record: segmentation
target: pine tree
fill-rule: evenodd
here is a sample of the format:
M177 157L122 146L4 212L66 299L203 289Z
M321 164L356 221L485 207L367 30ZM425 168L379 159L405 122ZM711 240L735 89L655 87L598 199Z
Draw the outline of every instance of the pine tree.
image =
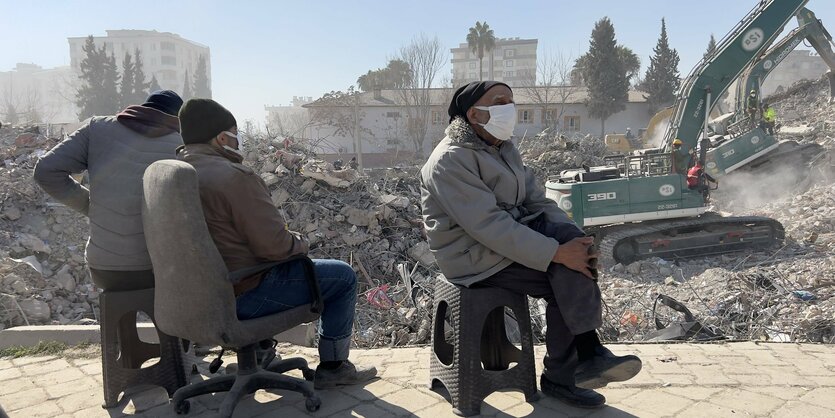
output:
M210 82L208 75L207 63L204 55L200 55L198 59L197 67L195 71L194 77L193 96L199 98L211 98L212 96Z
M135 70L133 84L133 101L136 103L143 103L149 94L149 90L154 91L159 90L159 84L155 90L151 87L151 83L145 81L146 77L143 68L143 62L140 50L137 48L134 53Z
M650 58L650 64L647 70L642 84L639 89L649 94L645 95L650 107L650 111L653 113L663 106L670 104L675 100L675 95L680 83L678 70L678 66L680 59L676 49L670 49L665 21L662 17L661 26L661 33L654 51L654 56Z
M118 86L120 81L120 77L114 54L106 55L106 51L104 48L102 52L106 57L103 83L102 84L102 94L101 111L100 115L109 115L119 111L121 102L121 97L118 90Z
M156 75L152 75L152 80L151 78L149 89L149 93L161 90L161 88L155 76Z
M596 23L591 36L589 51L582 57L584 65L581 70L588 92L587 104L590 116L601 120L601 136L605 135L605 120L610 116L625 109L628 98L628 91L629 85L626 68L617 48L614 28L607 16Z
M712 57L716 50L716 44L715 39L713 34L711 34L707 49L703 56L705 60L710 59L708 58Z
M89 35L82 48L86 55L80 64L81 76L80 74L81 84L76 93L76 103L80 110L79 115L80 120L86 119L97 114L104 114L99 106L102 100L103 83L104 77L106 56L103 49L97 49L95 45L93 36Z
M182 91L182 96L183 101L186 101L192 98L191 86L191 82L189 76L188 70L186 70L185 74L184 83L184 87Z
M124 108L130 105L136 104L133 89L135 73L135 67L130 54L126 51L125 54L122 66L122 72L120 88L120 99L121 107Z

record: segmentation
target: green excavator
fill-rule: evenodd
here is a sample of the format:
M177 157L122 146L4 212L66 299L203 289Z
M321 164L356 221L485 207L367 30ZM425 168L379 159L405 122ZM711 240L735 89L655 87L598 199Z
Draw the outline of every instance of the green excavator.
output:
M765 77L787 53L782 53L798 39L809 39L822 56L826 55L831 68L835 68L830 38L813 14L804 7L809 0L768 0L759 2L719 43L713 55L704 57L681 84L661 148L636 151L630 155L609 157L604 166L566 170L546 181L546 195L552 199L589 233L595 235L603 265L628 264L643 258L658 257L672 259L719 254L741 250L769 248L780 244L784 238L783 226L774 219L759 216L725 217L708 211L707 199L703 191L689 189L685 176L673 171L671 143L674 138L680 139L685 152L698 150L698 160L708 173L718 177L744 167L760 165L774 156L793 156L799 145L781 147L780 142L739 111L735 112L724 132L718 133L708 128L719 97L736 81L746 89L753 83L757 90ZM792 17L797 17L800 27L769 50ZM765 57L770 57L772 64L767 66Z

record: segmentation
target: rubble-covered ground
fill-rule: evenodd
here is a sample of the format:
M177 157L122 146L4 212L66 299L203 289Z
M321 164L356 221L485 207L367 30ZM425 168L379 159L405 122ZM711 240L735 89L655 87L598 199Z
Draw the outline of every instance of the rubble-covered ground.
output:
M835 342L835 195L829 161L819 161L810 180L787 188L777 198L757 199L758 193L744 193L727 185L713 196L714 209L724 214L771 216L784 224L787 237L785 246L773 250L676 261L646 260L627 266L604 266L600 280L606 306L603 337L608 340L644 340L656 327L652 306L658 294L669 295L687 306L697 320L714 332L728 338ZM291 230L301 232L311 242L311 258L338 258L350 262L359 276L360 289L355 328L355 342L360 347L396 346L428 342L431 319L431 283L439 273L422 232L417 174L419 165L367 171L363 176L351 168L337 169L301 149L284 150L281 142L256 137L244 162L258 172L269 186L274 203L286 216ZM47 197L31 179L36 159L59 141L42 128L5 126L0 133L0 328L26 324L63 324L96 323L98 312L98 291L91 282L83 259L88 230L87 219ZM781 123L780 137L821 144L830 150L835 134L835 108L828 103L828 87L823 81L805 84L782 96L776 106ZM544 179L564 169L601 164L606 151L601 140L592 137L544 135L519 142L524 159ZM749 191L770 187L769 179L758 178L740 182ZM655 311L662 325L681 316L660 305ZM542 334L541 304L531 303L536 333Z

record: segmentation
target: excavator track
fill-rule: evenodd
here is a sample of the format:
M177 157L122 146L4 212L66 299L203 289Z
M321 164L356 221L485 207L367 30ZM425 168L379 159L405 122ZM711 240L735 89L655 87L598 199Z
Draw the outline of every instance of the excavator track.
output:
M604 266L611 266L617 263L626 265L641 259L656 257L668 259L690 258L727 253L750 249L760 249L772 247L782 243L785 236L783 226L777 221L771 218L755 216L735 217L723 217L714 213L706 213L699 217L676 221L665 221L645 222L637 224L624 224L602 227L593 232L600 252L601 262Z

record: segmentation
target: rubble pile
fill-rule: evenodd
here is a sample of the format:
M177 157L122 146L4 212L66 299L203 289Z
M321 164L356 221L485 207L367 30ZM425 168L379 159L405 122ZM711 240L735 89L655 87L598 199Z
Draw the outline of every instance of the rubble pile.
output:
M602 165L607 152L604 142L598 136L574 134L567 136L563 134L546 132L529 138L522 138L517 145L526 165L533 169L539 179L544 183L549 176L557 175L563 170L580 168L583 163L592 166Z
M89 230L86 218L62 205L54 203L32 180L32 172L37 159L58 142L60 138L51 138L41 133L42 129L36 126L11 128L4 126L0 131L0 251L0 329L14 325L54 323L59 324L77 324L95 320L99 294L90 281L84 260L84 250Z
M728 215L760 215L775 218L784 225L787 239L783 248L702 258L671 261L650 258L630 265L602 266L600 282L605 304L604 340L640 340L651 338L657 327L682 319L682 315L656 302L658 295L667 295L684 304L707 333L721 338L835 342L835 188L831 176L820 175L802 186L788 189L780 197L761 202L741 198L739 194L714 196L714 209ZM354 338L360 347L397 346L429 342L433 280L440 274L422 232L417 165L361 172L351 167L334 167L301 147L250 134L245 161L267 184L274 204L284 215L289 229L300 233L309 241L312 258L333 258L348 261L359 275L359 292ZM62 324L95 323L98 312L98 291L91 282L84 261L84 246L89 232L87 219L47 197L32 180L32 171L38 158L59 141L33 127L2 127L0 137L0 328L25 324ZM831 150L835 116L835 108L829 104L828 87L823 81L796 86L777 103L781 139L818 143ZM518 147L541 181L565 169L602 164L606 148L601 140L592 136L545 134L519 140ZM542 303L531 303L535 331L541 338L545 329Z
M422 231L418 174L419 167L395 168L374 171L368 177L349 167L338 169L299 148L285 150L277 143L258 138L243 162L261 175L270 190L273 201L286 217L290 230L299 232L309 241L311 258L336 258L351 263L358 275L360 294L357 307L355 340L358 345L368 347L414 344L428 342L431 320L430 315L432 299L430 282L439 272Z
M835 186L832 168L833 142L835 135L835 105L830 104L828 80L799 83L786 93L771 98L778 113L780 139L820 144L826 152L814 164L808 179L790 184L781 184L777 193L762 194L763 186L774 190L776 182L761 176L754 178L743 177L742 181L722 180L720 191L712 195L714 209L725 215L755 215L771 217L781 222L786 232L785 246L775 250L731 254L701 259L670 261L658 259L643 260L627 266L617 265L607 268L600 282L606 304L604 337L609 340L640 340L650 337L657 327L653 313L654 302L659 294L670 296L684 304L701 324L725 338L791 341L835 342L835 205ZM661 325L668 325L671 319L682 320L682 315L666 307L659 307L655 312L660 318Z

